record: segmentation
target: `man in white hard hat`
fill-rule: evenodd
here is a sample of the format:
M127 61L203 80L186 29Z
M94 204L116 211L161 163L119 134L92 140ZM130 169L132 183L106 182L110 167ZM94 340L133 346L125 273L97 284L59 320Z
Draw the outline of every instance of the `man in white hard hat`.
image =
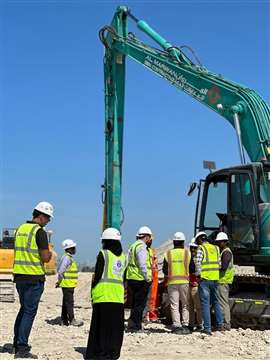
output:
M119 359L123 340L124 330L124 273L126 266L126 257L122 250L121 239L121 235L118 229L114 228L108 228L102 232L102 249L98 255L95 267L95 271L92 283L91 298L93 306L93 310L91 319L91 323L85 359Z
M189 275L189 329L192 331L197 330L195 331L200 331L203 329L202 324L202 319L200 299L198 289L199 283L199 279L196 273L195 263L194 260L196 256L197 252L198 246L195 241L193 237L189 245L190 250L191 254L191 259L189 269L190 274Z
M225 232L219 232L216 237L216 243L219 247L221 252L221 260L220 277L218 283L218 293L217 291L218 298L222 311L224 319L224 330L231 330L231 318L229 300L229 287L232 283L234 278L234 272L233 255L229 247L229 238Z
M55 287L61 287L63 295L62 307L61 320L61 325L82 326L84 322L74 319L74 290L77 285L78 281L78 267L76 262L73 257L76 252L76 248L77 244L71 239L67 239L62 242L62 247L65 252L60 261L58 268L58 280Z
M176 232L173 237L174 248L168 251L165 255L163 266L163 271L167 281L168 292L172 319L172 332L181 335L185 335L190 333L189 327L189 311L188 304L189 282L189 274L190 254L189 249L185 248L185 235L181 232ZM181 301L181 316L179 309L180 303Z
M220 305L217 296L217 289L219 277L220 261L220 252L218 246L211 244L208 240L207 234L204 232L198 232L195 237L195 241L198 246L198 248L195 260L196 274L200 278L199 287L199 293L201 304L203 323L203 329L201 332L207 335L212 335L211 320L211 314L210 310L212 305L214 309L216 321L216 328L219 332L223 330L223 317Z
M31 348L28 343L28 340L37 311L41 296L44 290L45 275L44 264L50 261L52 254L49 248L47 235L44 228L53 216L53 207L49 202L42 201L35 206L32 215L32 220L21 224L16 231L15 240L15 254L13 270L14 280L19 297L21 307L16 318L14 326L14 338L13 342L15 354L14 358L28 358L37 359L38 357L30 352Z
M136 237L136 241L130 246L128 254L128 264L126 277L128 281L128 287L133 299L130 317L128 323L128 331L135 332L139 332L143 331L142 326L143 313L146 303L149 290L152 280L152 270L150 253L147 248L147 244L151 242L153 233L148 226L143 226L139 228Z

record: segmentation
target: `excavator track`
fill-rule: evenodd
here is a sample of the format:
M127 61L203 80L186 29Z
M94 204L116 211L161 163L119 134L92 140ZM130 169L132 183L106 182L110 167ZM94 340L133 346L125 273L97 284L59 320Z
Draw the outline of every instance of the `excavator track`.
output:
M232 295L230 298L230 305L232 321L232 326L238 328L250 328L254 330L261 330L270 329L270 275L267 275L255 273L249 274L239 274L235 275L234 282L232 289Z

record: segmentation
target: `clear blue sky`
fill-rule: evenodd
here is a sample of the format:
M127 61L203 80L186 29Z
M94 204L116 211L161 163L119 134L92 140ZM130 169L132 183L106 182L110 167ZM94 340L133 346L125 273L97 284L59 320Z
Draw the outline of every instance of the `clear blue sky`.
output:
M50 201L55 207L55 217L50 227L54 232L54 242L59 253L61 240L71 238L78 242L78 260L93 263L99 248L102 217L101 192L100 186L104 180L104 109L103 86L103 48L98 38L98 30L103 26L110 23L117 5L128 5L136 17L146 20L151 26L172 43L178 45L186 44L191 46L208 69L255 90L269 103L270 77L270 6L268 1L128 1L51 1L1 0L1 7L1 83L1 203L0 226L15 227L30 217L34 205L41 200ZM186 193L190 183L208 174L202 167L202 160L214 160L219 168L239 163L238 149L234 130L225 120L130 59L127 59L123 180L123 205L125 213L125 222L122 230L125 249L132 241L139 225L149 225L155 234L155 243L160 244L176 231L184 231L189 238L192 234L195 205L195 197L187 197ZM153 45L130 21L130 30L143 40Z

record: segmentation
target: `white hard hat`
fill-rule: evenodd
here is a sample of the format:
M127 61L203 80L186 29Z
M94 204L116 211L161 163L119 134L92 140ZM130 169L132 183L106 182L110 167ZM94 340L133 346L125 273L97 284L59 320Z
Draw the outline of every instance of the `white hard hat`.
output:
M116 240L120 241L121 239L121 235L118 229L114 228L108 228L104 230L102 234L101 240Z
M62 242L62 247L64 250L70 248L76 247L77 244L72 240L71 239L67 239Z
M176 232L174 235L173 240L176 241L184 241L186 240L185 236L183 232Z
M189 245L191 247L198 247L198 244L196 244L195 239L196 238L192 238Z
M140 227L137 233L137 236L143 235L147 234L145 235L152 235L152 232L150 228L146 226L141 226L143 227Z
M207 234L205 232L201 231L196 234L194 240L195 238L195 243L199 237L204 236L207 238Z
M228 241L229 239L228 240L228 235L224 232L219 232L217 235L215 240L218 241Z
M39 202L34 209L53 218L53 211L54 211L53 207L50 203L43 201L41 202Z

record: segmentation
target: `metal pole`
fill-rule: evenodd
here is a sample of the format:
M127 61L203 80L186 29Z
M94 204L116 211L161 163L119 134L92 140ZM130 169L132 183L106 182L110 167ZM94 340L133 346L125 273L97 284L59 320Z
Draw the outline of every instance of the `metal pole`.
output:
M235 112L233 115L235 127L236 132L237 136L238 143L240 156L241 163L244 165L246 163L244 153L241 137L240 120L238 113Z

